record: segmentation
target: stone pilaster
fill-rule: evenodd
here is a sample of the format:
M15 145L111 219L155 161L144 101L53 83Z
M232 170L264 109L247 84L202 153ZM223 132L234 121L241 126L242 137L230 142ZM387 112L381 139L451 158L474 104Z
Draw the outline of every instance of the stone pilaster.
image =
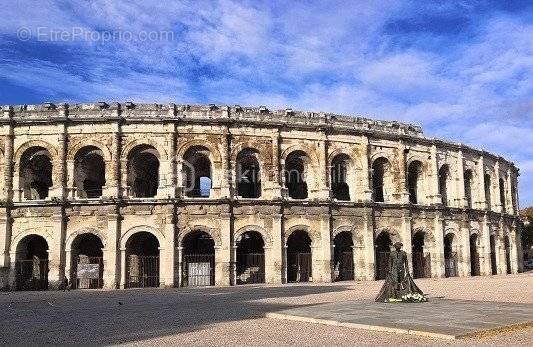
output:
M465 188L464 171L464 158L462 149L458 151L457 166L456 175L455 180L456 178L456 193L455 198L456 196L455 202L456 200L455 206L460 208L464 208L468 207L468 202L466 196Z
M374 236L374 223L373 212L371 208L365 208L364 214L363 229L362 228L363 235L363 239L365 250L365 261L366 265L364 270L365 276L364 274L365 279L369 280L373 280L375 277L375 259Z
M429 199L429 203L433 205L437 205L442 203L442 198L439 192L439 179L438 170L439 172L437 157L437 148L434 143L431 147L430 175L428 175L429 180L430 194Z

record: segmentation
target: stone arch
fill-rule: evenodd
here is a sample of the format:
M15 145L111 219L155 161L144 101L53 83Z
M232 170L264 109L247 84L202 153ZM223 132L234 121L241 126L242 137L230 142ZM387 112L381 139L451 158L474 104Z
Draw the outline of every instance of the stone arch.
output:
M222 246L222 242L219 230L215 228L211 228L203 225L195 225L191 226L187 226L179 233L178 238L178 242L179 246L182 246L183 241L187 235L197 231L203 232L209 235L213 239L216 249Z
M378 159L380 158L384 158L388 161L391 166L393 162L390 157L390 154L385 152L386 151L378 151L371 155L370 160L370 168L374 162Z
M101 241L104 247L104 250L107 246L107 239L104 233L95 228L88 227L86 228L79 229L69 234L66 240L65 245L65 250L68 250L67 251L72 249L72 244L77 237L84 234L92 234L100 238Z
M210 153L211 157L213 163L221 164L222 158L220 152L217 147L213 145L207 141L199 139L195 140L191 140L186 142L182 144L177 148L176 153L178 161L182 159L187 151L191 148L196 147L204 147L208 149Z
M402 242L400 234L394 229L387 227L383 227L375 230L374 235L374 241L376 240L379 235L383 232L387 232L388 233L392 243L393 244L397 242Z
M272 246L273 242L271 235L263 228L257 225L247 225L238 229L234 234L234 242L236 243L238 240L244 233L253 231L259 233L263 239L264 242L266 247Z
M284 162L292 152L299 151L301 151L305 153L309 158L311 163L311 167L315 167L320 164L319 163L319 162L316 152L317 151L310 146L306 144L298 144L290 146L283 151L281 157Z
M84 147L93 146L101 150L104 156L105 161L112 161L112 156L111 152L107 146L100 142L96 140L92 139L87 140L81 140L72 146L68 151L67 160L74 160L78 152L84 148Z
M43 238L44 238L47 243L48 247L48 249L49 253L53 244L53 239L52 235L45 231L38 231L35 229L30 229L28 230L27 230L17 234L12 240L10 247L10 252L12 253L16 253L18 245L22 239L23 240L26 236L35 235L39 236Z
M238 154L245 150L250 150L257 153L260 162L259 163L261 167L265 167L263 166L270 161L266 154L260 150L259 150L258 146L254 146L249 144L249 143L244 142L240 142L232 149L230 157L230 161L234 166L237 161Z
M406 161L406 167L407 167L413 162L418 161L422 163L424 169L426 169L428 162L427 157L425 158L421 155L417 153L418 154L413 154L409 155Z
M436 241L433 233L432 230L431 230L427 228L423 228L419 227L420 228L414 228L411 233L411 236L413 236L418 232L422 232L424 235L424 244L431 245L429 246L434 246L436 245Z
M354 170L362 170L363 167L362 160L360 157L354 155L349 149L343 148L338 148L331 152L328 156L328 165L332 165L331 164L334 158L338 155L346 155L350 160Z
M300 225L296 225L292 226L285 231L284 236L284 243L286 247L287 245L287 241L291 235L292 234L296 231L297 231L301 230L306 232L311 240L311 247L313 247L319 245L320 239L320 237L314 232L312 228L307 225L299 224Z
M353 226L347 225L341 225L333 230L331 237L331 241L332 240L339 234L343 232L347 232L350 233L353 241L354 246L362 246L364 242L362 233L357 233L355 228Z
M159 160L168 160L168 154L165 148L156 141L152 139L148 138L144 138L142 139L133 139L128 142L123 148L121 154L121 160L127 160L129 156L131 151L140 145L146 145L151 146L156 149L159 155Z
M156 229L150 226L145 225L136 226L131 228L122 235L120 239L120 249L126 249L126 245L129 239L135 234L139 232L146 232L151 234L155 236L159 242L159 246L160 250L165 248L165 237L163 233Z
M22 155L29 149L33 147L41 147L47 150L51 157L51 161L53 162L58 160L58 150L54 146L47 142L40 140L31 140L26 142L19 146L15 152L14 159L17 166L19 165Z

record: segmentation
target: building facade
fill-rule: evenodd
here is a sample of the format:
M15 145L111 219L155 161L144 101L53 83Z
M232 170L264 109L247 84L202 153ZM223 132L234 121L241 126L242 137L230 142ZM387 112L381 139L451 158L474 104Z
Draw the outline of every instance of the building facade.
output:
M248 283L325 282L340 280L383 279L391 244L400 240L409 256L411 270L415 277L463 276L514 273L522 271L517 183L518 170L511 162L481 150L424 136L419 126L331 114L210 105L198 106L99 102L95 104L48 104L1 107L0 127L0 191L2 202L0 225L0 286L11 290L57 288L67 277L74 288L116 288L158 286L228 285Z

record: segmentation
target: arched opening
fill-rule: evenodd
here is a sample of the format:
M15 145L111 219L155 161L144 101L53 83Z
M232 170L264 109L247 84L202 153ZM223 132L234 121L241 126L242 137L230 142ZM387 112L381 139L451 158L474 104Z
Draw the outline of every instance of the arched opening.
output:
M126 288L151 287L158 287L160 283L159 270L160 265L159 258L159 242L155 236L151 233L142 231L136 233L129 238L126 244Z
M454 277L458 276L457 265L457 253L454 249L454 241L455 235L451 233L445 235L444 242L444 246L445 268L445 277Z
M380 280L385 279L388 273L388 265L392 242L390 235L387 231L383 231L376 237L374 246L375 248L375 258L376 260L375 265L376 267L375 272L375 276L376 280Z
M500 201L502 212L505 212L506 210L506 195L505 182L503 178L500 178L499 181L499 185Z
M490 210L492 209L491 190L491 178L490 174L486 173L484 177L484 186L486 205L488 210Z
M373 201L376 202L383 202L388 201L389 188L390 172L390 163L386 158L380 157L373 162L372 167L372 179Z
M183 182L185 192L187 197L202 197L206 198L210 196L212 185L212 166L210 158L211 154L207 148L202 146L195 146L188 149L185 153L183 159L183 169L185 182Z
M308 196L308 186L306 180L308 173L308 166L309 158L305 152L301 151L294 151L288 155L285 161L285 185L288 190L289 197L293 199L306 199Z
M464 172L464 183L465 197L467 202L467 206L471 209L473 205L472 201L473 193L473 188L472 190L473 184L473 175L472 170L469 169Z
M44 199L48 197L50 187L52 187L52 162L50 153L45 148L38 146L27 149L22 155L20 163L19 182L20 187L23 191L24 199L31 200Z
M236 267L237 273L237 284L265 283L265 265L264 242L260 233L256 231L247 231L240 236L236 243L237 247L236 251L237 261Z
M418 204L423 202L423 188L422 179L423 165L420 161L416 160L409 164L408 169L408 175L407 179L408 185L409 201L413 204Z
M149 145L138 145L130 151L128 156L127 173L127 182L130 189L130 196L134 197L147 198L155 197L156 196L159 183L159 154L155 148Z
M332 161L330 174L332 195L336 199L342 201L350 201L350 191L348 181L348 170L350 167L350 159L348 155L344 154L336 155Z
M98 198L102 196L102 188L105 184L105 164L103 152L98 148L94 146L86 146L76 153L74 165L74 184L76 188L77 196L83 198Z
M194 231L185 236L182 243L183 251L183 286L207 286L215 284L215 254L214 241L208 233L197 230L199 231Z
M480 274L480 262L478 250L477 246L478 240L478 234L472 234L470 237L470 254L471 276L479 276Z
M439 176L439 193L441 196L441 201L444 206L448 206L449 202L448 185L448 181L450 178L450 170L448 165L446 164L445 164L440 167L438 174Z
M46 241L42 236L36 235L28 235L21 240L17 245L15 263L15 280L16 290L46 290L48 287L48 245Z
M257 151L250 149L246 149L237 154L237 186L238 196L245 198L259 198L261 195L261 182L260 169Z
M506 259L506 272L507 274L511 274L511 255L510 240L508 235L507 234L504 238L505 255Z
M412 254L413 278L427 278L431 277L431 268L430 253L425 254L424 250L426 233L423 231L417 231L412 238Z
M296 230L287 238L287 282L309 282L312 278L312 262L311 243L311 239L306 231L302 230Z
M333 240L334 244L334 277L335 281L354 280L354 269L353 248L353 244L352 233L344 231L337 234Z
M91 233L85 233L77 236L73 241L71 249L71 278L70 283L72 288L86 289L103 288L103 273L104 269L103 256L103 243L99 237Z
M496 248L496 236L494 235L490 235L490 253L491 267L491 271L492 275L496 275L498 273L497 268Z

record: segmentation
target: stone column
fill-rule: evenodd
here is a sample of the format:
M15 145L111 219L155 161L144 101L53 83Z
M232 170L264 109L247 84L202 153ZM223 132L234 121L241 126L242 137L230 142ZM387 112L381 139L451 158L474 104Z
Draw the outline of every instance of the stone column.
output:
M373 213L372 208L366 207L364 210L363 231L363 239L365 250L365 259L366 265L365 274L366 280L375 280L375 260L374 237L374 228Z
M442 203L442 198L439 192L439 180L438 171L439 171L437 159L437 149L435 143L431 147L431 156L430 169L431 173L428 177L429 181L430 193L429 200L430 204L437 205Z
M464 173L464 162L463 153L462 149L458 151L457 166L456 189L456 203L455 207L464 208L468 207L468 202L466 196L465 188Z
M477 201L474 206L478 209L484 210L487 209L487 204L485 194L485 188L484 165L484 159L483 154L481 154L478 161L477 165L478 177L478 197Z
M330 222L329 213L327 215L323 215L320 222L320 242L313 241L312 254L313 270L312 268L314 282L332 282L332 255Z
M271 138L272 148L272 167L270 177L267 175L264 177L268 177L271 182L271 189L270 196L266 197L273 199L280 198L282 195L282 183L281 176L283 176L280 166L280 154L279 145L280 139L279 130L276 129L274 133Z
M322 133L322 139L319 143L320 149L319 156L320 154L319 165L319 173L316 178L318 181L318 187L319 195L318 193L320 199L329 199L331 194L330 187L328 183L329 172L328 153L328 141L326 133Z
M504 213L503 205L501 204L500 195L500 174L499 165L500 167L499 161L496 161L495 165L494 166L494 184L492 184L492 186L497 188L493 190L494 201L493 202L494 211Z
M75 160L67 160L66 163L67 178L67 182L65 190L65 193L66 199L76 199L78 196L77 191L77 187L75 187Z
M67 124L66 120L67 110L65 105L65 108L59 110L64 115L65 119L64 122L59 124L58 127L59 138L58 141L58 157L54 159L52 163L53 167L52 176L53 185L50 189L49 194L49 198L54 198L65 199L65 190L67 183L67 174L66 161L68 138Z
M219 222L220 230L221 244L215 246L215 285L230 285L230 281L231 271L230 267L231 261L231 219L230 213L221 213Z
M271 232L272 240L272 245L265 248L265 277L266 283L286 283L285 269L284 262L285 261L284 246L285 242L282 238L282 214L274 213L272 216L272 228Z
M222 171L219 176L221 184L220 191L220 198L229 198L231 195L231 183L230 158L231 138L231 134L227 128L226 128L221 137L226 140L222 142L222 149L221 153L222 159L222 163L221 167Z
M409 214L409 210L403 210L401 238L404 245L404 250L407 254L408 260L408 269L411 274L413 274L412 239L412 218Z
M506 213L511 214L515 214L514 210L512 194L513 189L512 188L512 174L510 169L507 170L506 179L506 183L507 187L506 194L506 202L507 208Z
M482 228L482 232L480 236L481 237L480 244L480 271L480 275L491 275L491 269L490 246L490 240L491 228L489 218L486 212L483 219Z
M8 206L13 200L13 175L14 167L13 163L14 149L14 134L12 121L12 116L13 110L12 106L3 106L3 119L10 121L1 129L5 129L4 157L5 161L4 182L4 189L3 194L5 200ZM6 206L0 222L0 234L4 233L0 239L0 250L2 253L0 257L0 268L9 268L10 264L10 255L9 251L11 246L11 229L12 225L10 208ZM2 283L0 283L0 288L2 287Z
M121 246L120 251L120 286L121 290L126 288L126 275L127 271L126 264L126 248Z
M64 248L66 228L66 224L61 210L58 210L59 213L52 216L51 219L54 226L54 233L53 237L54 243L48 245L48 266L49 270L48 275L49 289L57 289L65 276L65 267Z
M362 166L361 171L360 182L359 186L357 190L361 193L359 198L361 201L368 202L372 201L372 190L370 172L371 168L370 157L370 147L368 137L364 136L366 137L362 137L362 153L365 153L361 159Z
M397 191L398 195L398 201L403 204L409 203L409 193L407 189L406 154L406 147L403 141L401 139L398 143L398 159L399 171Z
M111 124L112 130L112 154L111 161L106 162L106 184L103 188L103 197L121 197L122 193L121 184L122 180L121 165L123 164L121 156L122 147L121 122L120 117L116 122Z
M177 287L182 287L183 285L183 247L180 246L176 247L177 261L177 268L175 268L175 276L177 279Z
M362 244L357 244L352 247L353 256L354 272L354 280L358 281L362 281L366 280L365 265L365 246Z
M459 230L460 250L461 252L458 256L460 260L458 265L460 276L471 276L471 269L470 262L471 264L470 245L470 228L468 216L467 214L463 214L463 219L461 222L461 229Z
M434 223L435 236L434 234L435 242L432 248L431 263L431 267L432 277L440 278L445 277L444 249L444 219L441 213L436 213Z
M164 232L167 243L164 248L161 249L160 254L160 287L176 287L175 268L175 235L174 224L172 223L173 215L167 215L167 222L164 227Z
M126 269L125 268L125 248L123 253L121 253L120 243L121 231L121 218L119 214L116 213L107 215L107 220L106 243L104 247L103 254L104 271L103 278L104 288L109 289L124 288L125 278L121 276L121 271ZM123 259L124 263L122 264Z

